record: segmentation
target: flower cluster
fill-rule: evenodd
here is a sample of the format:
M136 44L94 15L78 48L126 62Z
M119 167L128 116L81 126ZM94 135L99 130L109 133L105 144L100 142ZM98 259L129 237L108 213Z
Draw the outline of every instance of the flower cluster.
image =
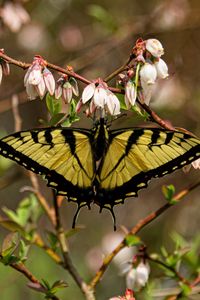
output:
M116 116L116 115L120 114L120 103L118 99L108 88L107 84L100 79L99 79L94 82L93 82L86 86L86 87L83 91L81 100L78 102L77 107L77 112L79 111L84 104L89 103L89 106L86 111L87 115L91 115L97 110L95 109L100 109L102 113L103 113L107 112L108 114Z
M51 72L47 69L45 60L40 56L35 56L32 64L25 75L24 80L24 84L26 88L26 91L30 99L31 100L35 99L38 95L41 98L43 98L47 91L51 95L53 95L55 91L55 81L53 76Z
M5 1L5 3L1 9L0 14L1 17L4 24L13 32L18 32L23 24L25 24L30 21L30 17L29 15L22 5L20 3L16 3L9 1Z
M164 50L162 44L156 39L149 39L145 41L139 39L133 49L133 53L135 56L135 60L133 65L129 66L128 71L124 74L120 74L120 79L119 83L124 85L125 89L125 103L128 109L134 105L137 97L144 103L149 104L152 94L154 85L157 79L164 79L168 77L168 68L166 62L160 57L164 54Z
M55 98L57 99L61 98L65 103L70 103L73 97L73 93L75 96L79 96L79 91L77 81L72 77L69 78L69 76L64 74L57 80L57 85L55 91Z

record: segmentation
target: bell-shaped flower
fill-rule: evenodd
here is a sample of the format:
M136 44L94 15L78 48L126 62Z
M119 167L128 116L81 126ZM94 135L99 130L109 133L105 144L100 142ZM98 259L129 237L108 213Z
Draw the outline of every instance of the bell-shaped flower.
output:
M105 88L102 86L100 85L96 87L95 90L93 98L94 99L94 103L97 108L104 108L105 104L106 106L106 102L108 95L107 97L107 92Z
M45 82L43 77L42 77L38 85L35 85L35 88L37 92L39 97L42 99L46 93L47 89L46 88Z
M148 281L150 272L150 268L148 263L140 262L136 268L131 268L129 271L126 276L126 284L127 288L132 289L139 289L145 286Z
M169 76L168 71L168 67L164 60L160 58L159 57L158 62L157 60L154 64L156 68L158 78L164 79L168 77Z
M95 91L96 85L95 87L95 83L91 83L85 87L82 94L82 100L83 104L84 104L90 100L93 96Z
M157 58L161 57L164 53L164 49L160 41L156 39L150 39L146 40L146 48L153 56Z
M152 95L154 89L154 85L150 85L146 83L147 82L141 80L141 84L142 90L141 89L142 98L141 100L147 105L149 105Z
M29 75L27 79L27 83L33 85L37 85L39 84L42 77L42 67L38 64L34 64L31 69Z
M156 68L153 64L147 63L146 63L141 67L140 72L140 77L141 81L145 82L148 85L154 84L156 80L157 76L157 73Z
M116 95L115 95L110 91L108 89L107 93L106 102L107 111L108 111L110 115L119 115L120 113L120 103Z
M55 80L51 72L46 68L44 68L43 73L42 72L45 84L46 87L48 91L51 96L54 94L55 90Z
M135 85L130 79L125 86L125 103L128 109L132 106L136 105L135 104L136 99L137 95L137 93Z

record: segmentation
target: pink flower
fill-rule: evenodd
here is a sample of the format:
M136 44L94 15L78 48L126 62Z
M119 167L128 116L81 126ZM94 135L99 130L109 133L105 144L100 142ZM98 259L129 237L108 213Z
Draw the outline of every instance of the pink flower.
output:
M63 75L58 79L57 84L57 86L55 90L55 98L58 99L61 97L65 103L70 103L73 97L73 93L76 96L80 95L79 94L77 81L72 77L68 78L68 76L67 75Z
M43 59L43 58L39 56L35 56L32 64L28 69L25 75L24 79L24 83L28 95L31 100L35 99L38 95L41 99L42 98L44 97L47 91L48 91L50 95L53 95L55 91L55 82L54 78L52 74L46 67L46 63Z

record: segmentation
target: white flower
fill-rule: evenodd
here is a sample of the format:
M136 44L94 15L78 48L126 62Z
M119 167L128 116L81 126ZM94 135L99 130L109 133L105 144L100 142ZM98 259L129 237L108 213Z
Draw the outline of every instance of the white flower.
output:
M157 72L157 76L162 79L164 79L168 77L169 76L168 71L168 67L164 60L160 58L158 58L160 59L153 64L155 65Z
M120 103L117 97L108 89L107 84L100 79L98 81L97 80L98 84L97 87L94 82L87 85L83 91L82 96L82 104L86 104L89 100L90 101L89 105L89 109L86 110L88 115L90 115L94 113L96 109L100 109L106 111L110 114L112 115L116 115L120 114Z
M148 39L146 42L146 48L153 56L158 58L162 56L164 54L164 50L162 45L159 40L155 39Z
M28 69L25 75L24 79L24 83L28 95L31 100L35 99L38 95L41 99L42 98L44 97L47 91L48 91L50 95L53 95L55 91L55 81L53 76L51 72L45 67L46 63L43 59L43 58L39 56L35 56L32 64Z
M33 65L33 66L30 71L29 75L27 79L27 83L31 84L32 85L37 85L39 84L42 77L42 70L41 66L37 65Z
M82 100L83 104L84 104L92 98L94 94L95 90L96 86L95 88L95 83L92 83L88 85L84 88L82 95Z
M108 111L110 115L119 115L120 113L120 103L116 95L115 96L112 92L108 90L107 92L106 105Z
M126 278L126 284L127 288L132 289L139 289L145 286L148 281L149 276L150 272L150 268L148 263L146 263L140 262L136 268L131 268L129 272L127 273Z
M149 105L152 95L154 89L154 85L150 85L146 83L147 82L141 80L142 94L143 98L142 96L143 99L142 99L145 104L148 105Z
M46 68L44 68L43 73L42 72L44 80L46 87L48 91L51 96L54 94L55 90L55 80L51 72Z
M96 87L95 90L93 98L94 98L94 103L96 106L96 107L100 108L104 108L104 107L106 103L107 95L106 89L100 85Z
M145 82L147 85L151 85L155 83L157 77L157 73L155 65L149 63L145 63L141 68L140 71L140 75L141 81Z
M38 93L39 97L42 98L43 98L46 93L47 89L46 91L46 88L45 82L42 76L41 79L39 83L37 84L39 85L35 85L35 88Z
M132 107L135 103L137 95L137 93L135 85L132 81L129 80L126 85L125 88L125 103L128 109L131 105Z
M194 168L196 169L200 169L200 158L198 158L198 159L194 161L191 163Z

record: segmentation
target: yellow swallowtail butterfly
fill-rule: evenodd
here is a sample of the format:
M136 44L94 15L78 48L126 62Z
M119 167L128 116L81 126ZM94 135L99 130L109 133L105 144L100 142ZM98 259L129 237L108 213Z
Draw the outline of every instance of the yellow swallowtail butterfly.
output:
M126 197L137 196L138 190L146 187L149 180L154 177L160 177L172 172L190 163L200 157L200 140L188 134L178 131L169 131L164 129L152 128L134 128L114 130L109 130L103 119L101 119L92 130L73 128L54 128L36 129L14 133L0 140L0 154L13 160L28 169L40 175L45 175L49 186L56 190L57 194L67 196L69 201L75 201L78 205L77 213L82 206L86 205L89 207L92 202L100 206L100 209L104 208L108 208L114 217L113 210L113 206L123 202Z

